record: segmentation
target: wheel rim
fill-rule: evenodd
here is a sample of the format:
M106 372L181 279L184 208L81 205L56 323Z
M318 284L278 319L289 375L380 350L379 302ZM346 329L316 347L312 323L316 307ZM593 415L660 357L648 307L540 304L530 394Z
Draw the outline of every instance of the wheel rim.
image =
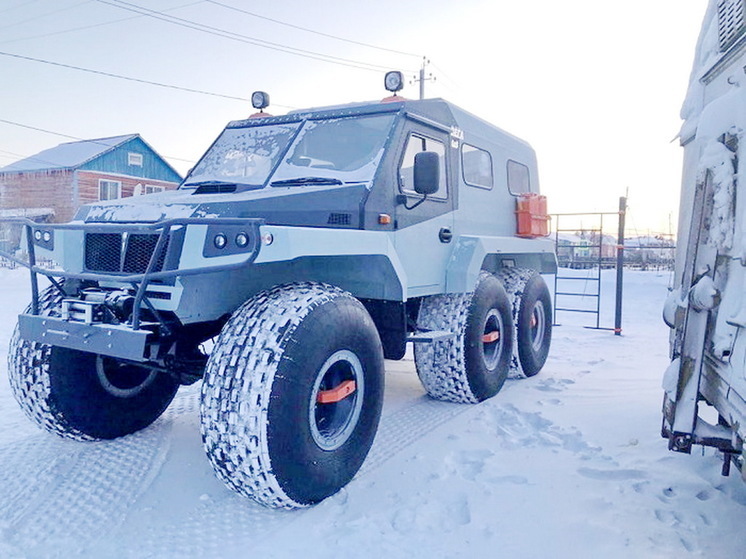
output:
M543 303L541 301L537 301L533 309L531 317L530 328L531 344L533 349L537 352L541 350L544 343L544 335L546 327L546 315Z
M122 398L130 398L140 393L152 383L158 373L153 370L127 363L123 363L108 357L103 357L99 355L96 359L96 373L103 389L111 395Z
M350 350L340 350L328 358L317 374L311 397L309 409L309 422L313 439L321 449L329 451L338 449L347 441L355 429L359 419L363 403L364 387L363 367L358 357Z
M482 337L482 353L485 365L488 370L494 369L498 364L502 350L503 342L502 338L503 328L502 320L497 309L490 309L486 317Z

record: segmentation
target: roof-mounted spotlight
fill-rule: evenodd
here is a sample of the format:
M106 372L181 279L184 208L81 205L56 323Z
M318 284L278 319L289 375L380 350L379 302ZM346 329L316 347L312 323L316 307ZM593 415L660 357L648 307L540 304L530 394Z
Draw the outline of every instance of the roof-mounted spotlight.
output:
M256 91L252 93L251 99L252 105L255 109L262 110L269 106L269 96L266 92L260 91Z
M272 116L262 110L268 107L270 102L268 93L261 91L256 91L252 93L251 98L252 105L254 108L259 110L259 112L252 114L249 118L256 118L267 117Z
M390 71L385 74L385 79L384 81L386 90L387 90L395 94L402 89L404 85L404 81L402 73L399 71Z

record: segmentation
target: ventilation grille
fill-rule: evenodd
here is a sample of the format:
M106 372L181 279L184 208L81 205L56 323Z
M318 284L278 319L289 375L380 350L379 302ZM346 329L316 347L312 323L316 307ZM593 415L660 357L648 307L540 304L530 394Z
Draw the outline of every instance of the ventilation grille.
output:
M723 52L733 45L736 41L744 33L744 0L720 0L718 3L718 31L720 52Z
M331 213L328 218L327 225L351 225L351 215L348 213Z
M193 195L208 194L234 193L237 189L237 185L233 184L205 184L198 187L193 193Z
M155 249L160 234L140 233L125 234L119 233L87 233L85 237L85 267L87 271L93 272L139 274L145 272ZM158 257L153 271L162 271L167 251L167 242Z

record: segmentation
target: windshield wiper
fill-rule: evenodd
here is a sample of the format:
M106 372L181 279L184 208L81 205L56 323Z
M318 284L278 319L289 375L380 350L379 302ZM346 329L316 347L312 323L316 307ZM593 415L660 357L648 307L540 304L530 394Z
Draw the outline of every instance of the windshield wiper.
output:
M269 185L273 187L292 186L315 185L341 185L345 183L337 178L323 177L315 177L311 176L309 177L301 177L290 179L272 181Z

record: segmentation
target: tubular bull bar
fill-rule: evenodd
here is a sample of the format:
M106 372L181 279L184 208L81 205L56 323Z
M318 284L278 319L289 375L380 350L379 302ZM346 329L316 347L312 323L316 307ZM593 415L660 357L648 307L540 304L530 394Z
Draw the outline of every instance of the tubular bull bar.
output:
M26 340L138 361L147 361L146 350L148 337L152 337L153 329L142 328L142 309L147 308L159 322L153 323L169 329L148 298L147 287L155 280L168 280L186 276L226 271L250 265L258 256L261 245L260 227L265 221L257 218L178 218L149 223L90 223L40 224L25 218L0 218L0 225L15 225L22 229L21 243L25 242L27 260L0 247L0 256L29 269L32 295L31 312L19 315L19 334ZM124 240L130 235L149 234L158 237L144 271L139 273L86 271L84 263L82 272L71 272L60 269L50 269L37 265L37 246L51 250L58 239L57 231L79 231L83 233L84 244L79 249L85 253L85 234L94 233L120 234ZM130 285L134 292L134 302L131 315L125 324L92 323L80 322L73 319L40 315L38 275L46 276L61 293L66 294L57 278L99 282L116 282ZM173 267L160 261L174 232L191 226L206 226L202 245L194 249L181 246ZM214 250L207 232L238 227L247 233L250 241L239 251L228 251L229 263L219 250ZM184 250L200 250L204 258L219 259L222 263L180 268Z

